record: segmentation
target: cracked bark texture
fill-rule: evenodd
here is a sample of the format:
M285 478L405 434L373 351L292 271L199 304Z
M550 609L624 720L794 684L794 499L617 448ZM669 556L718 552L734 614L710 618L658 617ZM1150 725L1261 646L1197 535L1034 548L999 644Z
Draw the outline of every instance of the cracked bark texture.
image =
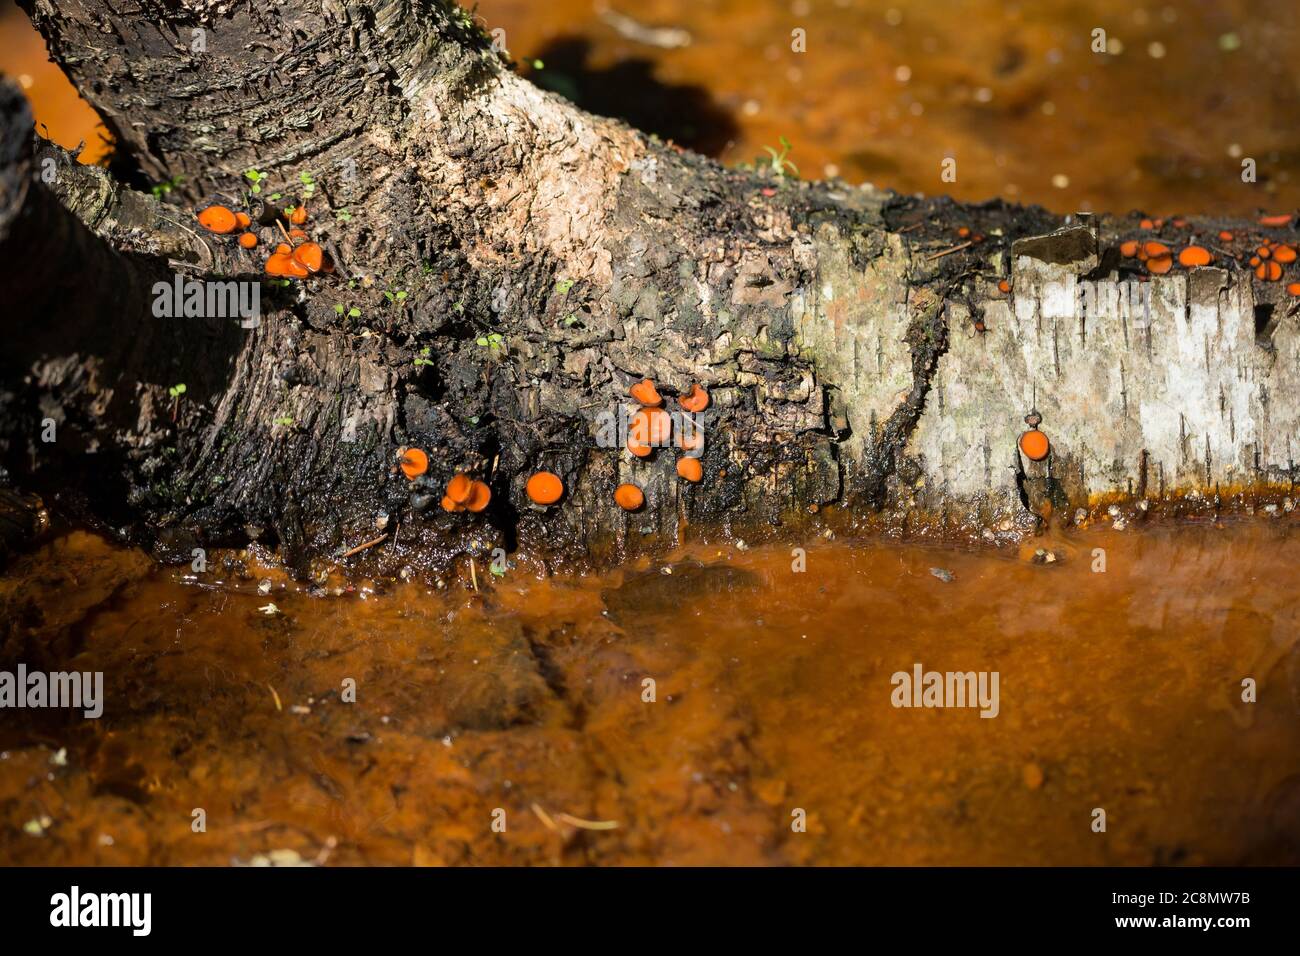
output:
M1004 538L1031 528L1049 508L1066 515L1116 499L1205 511L1291 491L1299 356L1294 314L1277 284L1257 283L1231 266L1154 277L1140 316L1109 292L1134 277L1113 248L1136 224L1126 218L1067 224L1037 209L913 199L841 183L795 183L761 172L731 170L579 109L515 76L467 14L443 0L368 3L291 1L269 10L193 1L165 5L23 0L56 58L109 125L140 177L178 184L165 204L62 160L54 183L34 182L16 202L47 207L53 194L82 221L105 284L100 308L23 309L16 322L46 335L15 338L3 434L9 464L66 477L93 447L101 456L89 506L147 534L160 556L188 556L191 546L264 541L301 572L374 535L375 517L387 513L403 544L362 556L382 566L505 548L570 561L664 547L689 534L792 535L828 528L954 531ZM192 208L214 200L245 209L245 169L262 169L287 193L302 171L320 180L312 230L335 253L340 273L298 290L266 289L259 328L152 318L143 294L152 275L257 279L263 259L197 231ZM701 485L681 483L668 448L644 462L595 444L595 417L625 401L629 384L649 375L670 398L698 381L711 391ZM490 482L494 502L481 516L443 514L435 502L453 472L470 471ZM68 280L11 235L2 238L8 267L61 290ZM1030 409L1041 411L1054 454L1042 464L1023 460L1015 443ZM545 513L528 506L522 486L535 469L558 472L568 493ZM412 488L392 467L404 444L431 451L430 488ZM645 488L646 509L629 516L610 497L622 480ZM69 426L52 448L35 442L42 408ZM986 238L946 256L957 222ZM168 384L193 382L173 427ZM87 323L112 332L105 344L82 334ZM1099 293L1088 308L1077 305L1082 286ZM492 332L504 337L497 351L477 343ZM1292 228L1261 230L1292 241Z

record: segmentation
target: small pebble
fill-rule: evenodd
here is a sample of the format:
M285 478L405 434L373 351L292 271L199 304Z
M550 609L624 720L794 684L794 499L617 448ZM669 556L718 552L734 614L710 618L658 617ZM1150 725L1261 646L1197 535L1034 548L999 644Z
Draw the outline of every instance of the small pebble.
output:
M1035 763L1030 762L1023 767L1022 774L1025 785L1032 790L1037 790L1043 785L1044 779L1044 774L1041 768Z
M950 582L954 580L954 576L953 573L943 568L933 567L929 569L932 575L942 581L946 582Z

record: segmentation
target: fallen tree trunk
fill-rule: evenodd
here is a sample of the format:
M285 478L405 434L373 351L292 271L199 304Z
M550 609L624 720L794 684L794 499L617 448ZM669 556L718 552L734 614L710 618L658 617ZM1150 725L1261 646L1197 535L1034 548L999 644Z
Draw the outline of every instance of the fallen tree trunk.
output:
M158 21L93 0L66 7L25 0L51 49L142 171L191 207L217 200L269 222L309 191L315 231L337 260L338 272L288 288L266 287L259 323L156 317L150 306L157 277L257 282L265 256L203 234L185 208L136 194L43 148L59 175L6 196L15 216L50 215L54 195L86 226L64 221L67 253L30 249L30 232L0 231L4 268L38 287L69 288L65 261L86 262L85 302L20 306L9 364L3 435L10 467L65 476L83 467L87 448L101 456L93 507L147 533L162 557L250 539L274 546L300 572L400 526L401 546L366 552L379 567L507 548L570 561L666 546L690 534L803 534L826 528L956 531L1000 539L1116 501L1141 512L1291 505L1300 349L1285 282L1257 281L1233 256L1261 238L1294 243L1294 227L1198 221L1163 227L1165 241L1212 245L1216 266L1151 275L1117 250L1121 238L1159 238L1132 218L1062 222L1038 209L904 198L869 187L789 181L780 170L732 171L579 109L515 76L466 13L446 2L283 3L270 12L181 2ZM597 444L598 422L645 376L674 397L699 382L711 392L701 484L680 481L668 448L645 460ZM456 471L486 479L494 498L483 514L446 514L435 503ZM566 497L547 510L529 507L523 484L539 468L562 476ZM406 445L430 451L431 472L414 488L393 466ZM1039 415L1052 453L1032 461L1017 446L1026 415ZM628 515L611 498L624 480L645 489L646 507ZM34 438L48 411L63 425L57 442L43 446ZM246 170L266 176L267 192L251 194Z

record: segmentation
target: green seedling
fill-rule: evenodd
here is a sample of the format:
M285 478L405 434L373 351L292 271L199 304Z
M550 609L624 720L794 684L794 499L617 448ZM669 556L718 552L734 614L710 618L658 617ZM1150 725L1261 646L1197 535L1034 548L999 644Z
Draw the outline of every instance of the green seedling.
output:
M504 337L499 333L490 333L489 335L478 337L476 341L478 345L488 348L494 354L502 350L504 346Z
M177 420L180 397L186 392L187 388L184 383L179 383L168 388L168 395L173 398L172 420L174 424Z
M787 157L793 148L787 138L780 136L779 141L781 148L779 152L771 146L762 147L770 155L770 161L766 162L772 174L779 178L785 178L788 170L796 179L799 174L798 167ZM756 160L756 164L766 163L761 156Z
M434 363L430 357L431 353L431 348L427 346L420 349L414 360L414 364L416 368L420 368L433 365Z
M555 287L556 292L561 295L566 295L574 284L574 280L563 279L556 282Z
M178 175L168 180L160 182L151 187L151 192L154 197L161 199L180 185L183 180L182 176Z
M255 169L250 169L245 171L244 176L251 181L250 191L254 194L260 194L262 186L262 182L268 178L268 175Z

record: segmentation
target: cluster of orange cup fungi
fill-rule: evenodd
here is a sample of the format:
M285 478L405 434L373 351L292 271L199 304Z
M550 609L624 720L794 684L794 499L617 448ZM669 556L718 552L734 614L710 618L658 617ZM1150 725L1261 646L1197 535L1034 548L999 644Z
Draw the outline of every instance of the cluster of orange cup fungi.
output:
M1284 266L1296 262L1300 257L1295 246L1269 239L1261 239L1252 252L1240 254L1237 258L1253 270L1255 277L1261 281L1276 282L1283 278ZM1128 240L1120 244L1121 256L1135 258L1144 264L1150 273L1160 275L1168 273L1174 265L1175 257L1170 247L1156 240ZM1181 249L1176 258L1178 264L1188 269L1211 265L1215 260L1213 253L1204 246L1193 244ZM1292 221L1291 215L1272 215L1259 218L1259 225L1271 228L1289 226ZM1162 229L1166 222L1161 219L1142 219L1139 225L1144 230ZM1234 242L1237 238L1232 231L1222 230L1217 235L1218 242L1226 244ZM1286 291L1293 296L1300 296L1300 281L1287 284ZM1176 228L1184 228L1188 224L1182 219L1172 219L1169 224Z
M661 408L663 400L653 382L646 379L632 386L630 393L641 407L634 417L628 440L628 450L641 459L648 456L654 445L669 444L672 430L671 416ZM491 499L491 491L488 485L463 473L456 473L447 483L441 503L444 510L451 512L471 511L476 513L486 509ZM542 470L531 475L525 486L527 497L537 506L548 507L559 502L566 491L562 479L552 472ZM398 467L408 480L415 481L428 471L429 461L427 453L418 447L401 449ZM644 492L635 484L623 483L614 492L614 501L626 511L636 511L644 505ZM694 414L706 410L710 401L707 391L696 383L690 391L678 398L679 405L688 413ZM676 469L679 476L688 482L697 483L703 479L703 468L697 457L682 456L677 462ZM703 448L702 434L696 429L691 435L679 435L678 444L685 452Z
M441 503L443 509L449 512L471 511L476 513L483 511L489 504L492 496L489 486L483 481L472 479L466 474L458 473L447 483ZM410 481L415 481L427 472L429 462L427 453L420 448L406 448L401 451L398 466L405 477Z
M333 272L333 266L323 249L318 243L309 240L308 234L300 228L308 219L305 206L299 206L283 217L292 228L285 231L283 224L277 223L290 242L280 242L264 264L267 275L286 278L304 279L318 272ZM233 211L222 205L213 205L201 210L198 215L199 223L210 232L221 235L228 235L238 230L244 230L237 239L241 247L252 250L260 242L252 227L251 219L246 213Z
M641 406L633 416L629 427L626 448L633 456L640 459L648 458L655 447L670 445L672 437L672 416L662 408L663 398L652 380L648 378L631 385L629 395ZM705 410L710 402L709 393L696 382L689 391L679 396L677 400L682 410L692 415ZM636 511L644 505L644 493L636 484L624 483L614 491L615 502L625 510ZM684 454L676 463L676 471L680 478L691 483L699 483L703 478L703 469L698 457ZM700 451L703 446L703 436L699 429L678 430L677 445L685 452Z

